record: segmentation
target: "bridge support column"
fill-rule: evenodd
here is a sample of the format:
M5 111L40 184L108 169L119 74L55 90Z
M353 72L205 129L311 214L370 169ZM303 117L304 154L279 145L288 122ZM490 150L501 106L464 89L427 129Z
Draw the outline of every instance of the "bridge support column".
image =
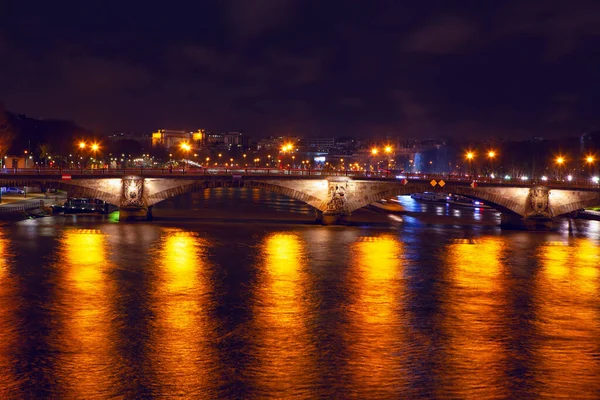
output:
M550 218L525 218L518 215L504 214L504 212L501 216L501 225L500 225L502 229L530 230L551 230L553 227L553 220Z
M327 211L323 212L317 210L315 213L316 222L320 223L324 225L342 225L346 223L347 219L347 214L336 212Z
M119 210L119 221L146 221L152 219L152 212L151 207L147 208L127 207L121 207Z

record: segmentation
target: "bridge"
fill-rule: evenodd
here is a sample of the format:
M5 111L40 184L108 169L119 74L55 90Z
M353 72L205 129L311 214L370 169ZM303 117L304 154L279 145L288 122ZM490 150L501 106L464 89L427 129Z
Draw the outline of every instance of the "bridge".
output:
M396 177L367 175L349 171L330 173L318 170L244 169L215 169L189 170L141 169L95 170L3 170L0 176L0 186L37 186L44 190L50 188L65 190L72 197L84 197L97 198L118 206L121 212L120 218L126 220L151 218L153 206L162 201L182 194L216 187L249 188L271 191L303 202L314 208L317 220L325 224L335 224L343 222L352 212L384 198L428 191L456 194L483 201L502 213L502 220L504 225L523 224L529 225L548 224L555 217L575 212L583 208L600 206L600 187L595 183L546 181L511 182L500 180L481 179L473 180L460 176L424 175L404 175Z

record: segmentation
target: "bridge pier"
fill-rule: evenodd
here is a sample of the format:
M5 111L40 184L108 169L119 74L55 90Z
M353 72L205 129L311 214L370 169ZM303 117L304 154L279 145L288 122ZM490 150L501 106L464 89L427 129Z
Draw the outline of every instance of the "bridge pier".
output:
M152 207L145 208L141 207L119 207L119 221L145 221L152 220Z
M315 210L315 221L323 225L342 225L346 223L348 214L347 213L335 212L327 211L323 212L319 210Z

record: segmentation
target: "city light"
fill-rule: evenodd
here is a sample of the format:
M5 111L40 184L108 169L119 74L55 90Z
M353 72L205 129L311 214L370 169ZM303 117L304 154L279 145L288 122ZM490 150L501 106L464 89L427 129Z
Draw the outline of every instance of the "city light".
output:
M569 182L573 180L573 176L572 175L568 175L567 178L567 179Z
M565 163L565 158L561 156L559 156L556 158L556 162L559 166Z
M598 176L594 176L592 179L592 181L596 184L598 184L600 182L600 178Z
M528 179L528 177L526 176L522 176L521 179L523 181L527 181Z
M490 150L488 153L488 157L491 159L495 158L496 154L497 153L493 150Z
M588 155L586 158L586 163L591 164L593 164L595 160L595 157L592 155Z
M191 150L191 145L185 142L181 142L183 143L180 143L180 147L183 151L187 152Z
M470 161L474 158L475 154L471 151L470 151L466 153L466 158Z
M79 148L82 149L84 149L86 146L85 142L80 142L79 144Z
M371 150L371 154L373 155L377 155L378 153L378 149L376 148L372 148Z
M386 151L384 152L388 154L392 152L392 147L390 146L386 146L384 150Z
M92 151L96 152L97 151L99 150L99 145L97 143L93 143L91 147Z
M542 176L541 179L543 181L547 181L548 180L547 176Z
M289 143L282 145L282 152L288 152L292 150L293 149L293 145Z

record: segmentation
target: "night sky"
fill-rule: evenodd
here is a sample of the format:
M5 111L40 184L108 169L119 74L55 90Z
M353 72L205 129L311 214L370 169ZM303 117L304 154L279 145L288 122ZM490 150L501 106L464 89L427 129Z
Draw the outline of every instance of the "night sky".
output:
M370 136L484 138L490 137L521 138L577 135L600 125L600 1L421 1L233 0L185 2L93 1L62 2L5 1L0 4L0 97L7 109L33 117L71 119L86 127L107 131L118 130L148 131L159 128L241 131L257 136L275 135Z

